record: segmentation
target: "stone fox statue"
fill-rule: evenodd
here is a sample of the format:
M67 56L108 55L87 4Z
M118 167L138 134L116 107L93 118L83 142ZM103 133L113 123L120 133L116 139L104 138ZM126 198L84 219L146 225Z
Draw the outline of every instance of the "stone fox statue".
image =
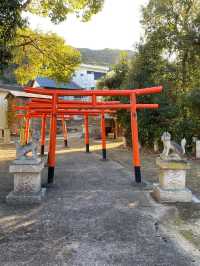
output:
M16 158L17 160L21 160L28 159L28 158L27 154L31 152L32 152L32 156L31 159L36 159L38 157L37 154L37 148L39 140L39 135L37 131L34 131L32 137L32 141L25 145L20 145L17 141L16 144Z
M162 158L169 159L176 159L180 160L182 159L185 152L186 139L184 137L181 141L181 145L180 145L175 142L171 140L171 134L168 132L164 132L161 138L164 147L163 151L161 155ZM174 152L172 153L174 154L170 154L170 151Z

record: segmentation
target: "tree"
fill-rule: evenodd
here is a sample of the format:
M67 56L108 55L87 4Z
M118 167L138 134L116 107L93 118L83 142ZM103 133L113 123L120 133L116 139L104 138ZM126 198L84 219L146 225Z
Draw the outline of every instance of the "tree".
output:
M24 27L27 27L27 22L22 17L22 12L27 11L31 12L31 13L50 18L53 23L59 23L65 20L69 14L75 13L79 17L84 21L88 21L94 13L95 15L101 9L105 0L43 0L2 0L0 3L0 65L1 69L7 65L12 57L12 53L13 45L11 47L9 42L15 38L17 30Z
M80 55L79 51L65 44L65 41L60 37L55 34L51 33L46 34L33 31L27 28L25 29L17 30L17 35L11 44L13 56L12 63L16 65L15 73L18 83L23 84L27 84L28 81L35 79L39 75L40 75L54 79L58 82L65 82L69 80L75 68L80 62Z
M0 70L4 69L2 68L6 66L7 66L9 61L11 57L11 50L9 49L8 42L14 38L15 38L16 28L20 28L24 25L25 21L21 18L21 13L20 4L18 0L5 0L0 2Z
M118 64L114 65L112 71L108 72L98 83L98 88L110 88L108 89L116 88L120 88L122 84L126 78L128 73L128 57L127 52L123 51L120 54Z
M168 63L168 61L162 57L161 52L159 47L155 46L150 42L144 44L145 43L141 43L137 45L135 55L132 59L129 69L128 75L125 83L125 87L130 89L139 88L149 87L159 85L163 85L164 91L160 94L140 96L137 101L141 103L156 103L160 104L160 109L144 110L140 110L138 113L139 132L140 142L146 145L151 146L155 140L160 138L161 133L166 130L171 130L170 125L173 125L173 121L177 118L178 109L175 104L176 98L173 88L174 70L174 66ZM130 120L130 114L124 111L119 113L119 120L126 130L125 130L127 139L131 139Z
M47 0L43 1L39 0L25 0L21 6L22 9L41 16L48 16L51 20L52 22L57 23L61 22L65 20L69 14L74 13L78 16L76 17L81 17L84 21L88 21L91 17L94 13L95 14L100 11L103 5L104 1L105 0L59 0L61 1L55 0Z
M147 6L143 8L143 18L142 23L145 29L145 41L154 43L154 45L163 49L163 53L176 62L177 85L179 90L187 90L193 87L200 78L199 64L200 62L200 0L150 0Z

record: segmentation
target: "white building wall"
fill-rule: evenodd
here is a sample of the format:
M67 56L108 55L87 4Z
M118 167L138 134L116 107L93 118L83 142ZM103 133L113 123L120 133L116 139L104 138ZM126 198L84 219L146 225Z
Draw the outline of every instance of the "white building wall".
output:
M87 70L85 70L79 69L81 70L76 70L73 76L73 77L72 81L76 83L82 88L88 89L95 88L96 86L96 82L94 78L94 74L89 74L88 75Z
M78 84L81 88L87 89L96 88L96 84L97 80L95 80L94 72L105 74L109 71L109 68L107 67L92 65L81 64L78 69L74 73L72 81L73 81ZM88 73L88 71L90 72L92 73Z

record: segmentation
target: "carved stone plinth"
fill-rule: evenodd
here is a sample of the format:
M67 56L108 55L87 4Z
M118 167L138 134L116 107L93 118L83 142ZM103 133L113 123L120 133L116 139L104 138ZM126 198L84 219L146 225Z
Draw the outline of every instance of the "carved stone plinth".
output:
M186 183L186 171L190 168L189 164L185 161L170 160L170 161L157 158L156 163L159 167L160 171L159 172L159 184L154 184L154 188L153 195L158 201L163 202L191 202L192 200L192 194L190 190L185 187Z
M14 174L14 190L7 195L6 199L8 203L18 204L35 203L40 203L42 200L45 194L45 189L41 188L41 173L44 167L44 162L36 160L28 160L27 164L25 160L15 160L10 166L9 171Z
M196 159L200 159L200 140L196 140Z

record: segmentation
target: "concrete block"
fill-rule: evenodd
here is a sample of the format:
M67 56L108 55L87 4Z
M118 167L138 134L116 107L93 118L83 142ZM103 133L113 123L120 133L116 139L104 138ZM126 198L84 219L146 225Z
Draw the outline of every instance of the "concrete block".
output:
M34 204L38 204L41 203L45 196L46 190L46 188L41 188L41 190L39 192L35 193L18 193L13 191L8 194L6 198L6 201L8 204L15 205Z
M157 199L160 202L191 202L192 200L192 194L190 190L186 188L186 175L187 171L190 167L190 166L187 161L183 160L162 160L161 158L157 158L156 163L159 167L159 184L155 185L154 184L153 193L153 197Z
M39 163L34 163L30 164L30 161L27 160L22 161L24 160L19 161L15 160L10 166L9 170L11 171L9 172L14 174L14 190L10 193L8 195L6 199L8 203L22 204L23 203L37 203L41 202L43 197L44 197L45 191L45 190L41 188L41 173L44 167L44 163L41 159ZM27 161L27 165L26 162Z
M186 180L186 170L176 170L164 169L166 170L161 170L159 174L159 179L160 187L164 189L183 189L185 188Z
M200 157L200 140L197 140L196 143L196 159L199 159Z
M161 158L157 158L156 161L156 165L159 166L160 169L164 169L177 170L182 170L186 169L184 170L190 169L190 164L185 160L162 160Z
M158 185L160 184L154 184L153 195L154 198L158 201L162 203L184 202L191 202L192 200L192 192L188 189L187 188L183 189L173 189L175 190L169 189L163 189Z

